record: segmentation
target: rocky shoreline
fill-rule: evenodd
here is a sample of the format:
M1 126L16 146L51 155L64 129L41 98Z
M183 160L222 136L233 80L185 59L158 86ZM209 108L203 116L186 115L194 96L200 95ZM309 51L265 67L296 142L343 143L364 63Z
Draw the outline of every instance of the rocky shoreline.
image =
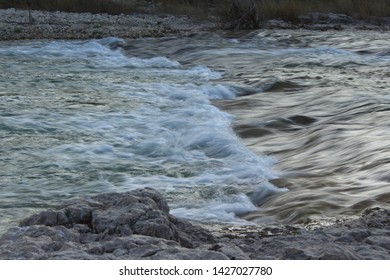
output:
M344 14L324 13L312 13L307 15L302 15L298 18L300 22L298 24L294 24L279 20L270 20L263 24L263 28L272 29L302 29L322 31L330 30L334 30L338 31L343 30L372 30L385 32L390 30L390 17L378 18L371 18L363 20L361 19L356 19L350 16Z
M211 16L207 19L199 20L186 16L149 14L115 15L102 14L57 12L39 11L35 10L31 11L33 21L30 21L28 10L6 9L0 9L0 41L9 40L44 39L96 39L110 37L130 38L167 36L173 34L187 35L199 32L227 30L231 27L229 23L224 22L216 16ZM390 31L390 18L374 18L366 20L358 20L342 14L333 14L313 13L301 16L299 23L291 23L280 20L269 20L261 24L260 28L269 29L303 29L324 31L325 30L367 30Z
M185 16L157 15L151 14L115 15L83 13L72 13L40 11L33 10L31 13L33 21L29 23L29 15L27 10L5 9L0 9L0 40L50 39L84 39L112 37L128 38L151 37L156 37L179 33L183 34L196 32L217 30L222 28L220 22L216 19L198 21Z
M0 238L0 259L59 259L63 260L76 259L106 260L113 259L176 259L225 260L276 259L390 259L390 210L377 208L368 210L358 219L337 223L330 226L311 229L295 226L263 227L259 226L243 227L229 227L210 230L176 218L170 214L168 204L160 194L153 189L147 188L124 193L103 194L94 197L74 200L60 206L56 209L43 211L28 218L21 222L20 226L11 228Z

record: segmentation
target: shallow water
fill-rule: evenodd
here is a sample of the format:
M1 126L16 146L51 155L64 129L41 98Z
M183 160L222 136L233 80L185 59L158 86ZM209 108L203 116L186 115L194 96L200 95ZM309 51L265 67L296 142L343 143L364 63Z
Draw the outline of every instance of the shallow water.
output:
M204 223L300 223L312 219L355 215L370 206L387 206L389 200L389 121L386 115L390 108L389 89L390 39L387 33L367 32L256 31L248 34L200 34L184 38L171 38L123 40L114 38L85 41L33 41L0 43L0 189L0 232L14 224L23 217L71 198L106 192L119 192L149 186L162 191L169 202L174 215Z

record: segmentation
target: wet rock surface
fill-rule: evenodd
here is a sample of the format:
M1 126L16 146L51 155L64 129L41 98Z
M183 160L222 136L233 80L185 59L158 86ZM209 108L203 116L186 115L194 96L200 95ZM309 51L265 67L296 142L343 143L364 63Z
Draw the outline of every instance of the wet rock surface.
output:
M168 206L159 193L151 189L144 189L122 194L104 194L88 199L75 200L54 210L48 210L32 216L21 222L20 227L13 228L3 235L0 242L0 258L5 259L159 259L220 259L227 258L223 254L205 249L199 248L204 244L210 244L216 242L213 236L208 231L187 222L181 221L170 215Z
M71 201L55 209L41 212L22 221L19 227L10 228L0 239L0 259L231 259L235 260L254 259L390 259L390 210L376 208L367 210L361 218L314 229L294 226L264 227L257 226L208 229L180 220L169 214L169 207L161 195L155 190L147 188L124 193L104 194L90 198Z
M246 253L249 259L296 259L300 260L313 259L325 260L334 259L338 260L357 259L390 259L389 241L390 233L390 211L385 209L377 208L367 209L361 218L337 223L329 226L311 225L305 227L289 226L258 228L234 228L222 230L217 234L219 242L234 243L240 247L242 251Z

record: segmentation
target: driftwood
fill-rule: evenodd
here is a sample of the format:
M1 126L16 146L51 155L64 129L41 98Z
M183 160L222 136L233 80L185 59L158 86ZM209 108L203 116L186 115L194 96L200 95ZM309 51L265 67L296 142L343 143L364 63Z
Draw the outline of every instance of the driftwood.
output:
M235 30L242 29L255 29L259 27L259 24L256 4L254 0L231 0L230 2L231 12L234 19L232 23L232 28L237 29Z

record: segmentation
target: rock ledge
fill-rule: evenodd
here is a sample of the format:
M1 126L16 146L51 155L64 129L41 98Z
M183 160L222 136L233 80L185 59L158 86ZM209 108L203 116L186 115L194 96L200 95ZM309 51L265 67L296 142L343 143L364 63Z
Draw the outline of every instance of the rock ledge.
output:
M390 259L390 210L376 208L367 210L361 218L326 227L310 230L303 227L294 226L221 228L211 231L176 218L169 214L169 207L161 195L153 189L147 188L124 193L103 194L90 198L74 200L52 210L47 210L27 218L19 226L9 229L0 239L0 259L168 259L320 259Z

